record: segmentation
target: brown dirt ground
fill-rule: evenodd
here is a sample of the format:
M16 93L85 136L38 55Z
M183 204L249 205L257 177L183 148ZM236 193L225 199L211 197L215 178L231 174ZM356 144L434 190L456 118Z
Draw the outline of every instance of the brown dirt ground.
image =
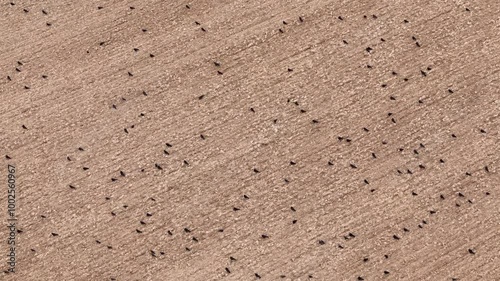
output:
M500 280L500 88L500 2L495 0L473 1L389 0L205 1L6 1L0 4L0 91L2 97L0 127L1 183L7 193L7 164L16 165L18 230L16 273L0 273L1 280L257 280L319 280ZM7 270L7 227L0 229L1 270ZM0 219L7 224L7 199L2 195Z

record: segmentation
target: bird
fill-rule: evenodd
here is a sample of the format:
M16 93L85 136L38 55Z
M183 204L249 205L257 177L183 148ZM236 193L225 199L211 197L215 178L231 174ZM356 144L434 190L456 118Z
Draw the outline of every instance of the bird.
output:
M130 72L128 72L128 75L131 77L134 75Z
M269 236L265 234L263 234L262 233L261 238L265 239L269 238Z
M223 72L222 72L218 70L218 72L217 70L218 75L223 75Z
M468 252L471 254L475 254L476 253L475 250L471 249L468 249Z
M301 17L299 17L299 21L302 22L303 22L303 18Z
M317 242L321 245L324 245L325 243L325 241L324 240L320 240Z
M340 20L343 20L343 17L342 16L338 16L339 21Z
M393 235L393 239L398 240L400 240L400 237L396 236L398 235Z
M47 12L46 11L42 9L43 10L41 10L43 14L47 15Z
M350 166L352 168L357 169L357 166L356 165L351 163Z
M257 169L255 168L252 170L256 173L260 173L261 172Z
M148 55L152 58L155 57L153 54Z
M125 175L126 174L122 171L120 171L120 175L124 177Z
M225 269L227 273L231 273L230 269L226 267L225 268Z
M12 80L10 76L7 76L7 78L9 81L13 81Z
M184 232L186 233L190 233L192 231L188 228L184 228Z
M68 186L72 189L76 189L76 187L72 185L70 185Z
M369 53L373 50L371 47L367 47L365 50Z
M163 170L163 169L160 165L155 163L155 167L159 170Z
M417 47L421 47L420 43L419 42L415 42L415 43Z
M28 129L23 123L22 128L24 129Z
M55 237L60 235L57 233L52 232L51 235Z
M261 279L261 276L257 273L255 273L255 277L258 279Z
M187 160L183 160L184 165L189 166L189 164Z

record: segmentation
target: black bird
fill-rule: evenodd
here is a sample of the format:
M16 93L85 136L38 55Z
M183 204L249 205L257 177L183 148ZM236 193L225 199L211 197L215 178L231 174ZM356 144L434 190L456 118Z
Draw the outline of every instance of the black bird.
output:
M292 206L292 207L289 208L294 212L297 210Z
M365 279L363 277L359 276L357 278L358 281L362 281Z
M226 267L225 269L227 273L231 273L230 269Z
M197 25L199 25L201 24L197 21L195 21L196 26Z
M106 43L104 42L100 42L99 45L102 46Z
M290 161L290 165L296 165L296 162L292 161Z
M244 194L243 197L245 199L249 199L249 197L248 196Z
M190 6L189 5L185 5L186 8L189 9L190 9Z
M205 136L202 134L200 134L200 138L204 140L205 140Z
M143 32L147 32L147 29L142 29Z
M174 234L169 230L167 230L167 234L171 236Z
M288 72L293 72L293 69L289 68L288 69L287 68Z
M398 235L393 235L393 239L398 240L400 240L400 237L396 236Z
M192 231L190 229L186 228L184 228L184 232L186 233L190 233Z
M303 18L301 17L299 17L299 21L302 22L303 22Z
M236 261L237 259L231 256L230 257L230 261Z
M350 166L352 168L357 169L357 166L356 165L351 163Z
M112 183L113 182L118 180L115 178L111 178Z
M421 70L420 71L421 73L424 77L428 75L427 74L425 71Z
M338 16L339 21L340 20L343 20L343 17L342 16Z
M51 235L55 237L55 236L59 236L59 234L52 232Z
M328 161L328 165L330 166L334 165L334 163L330 161Z
M347 45L349 43L345 40L343 40L343 43Z
M374 158L378 158L377 157L375 153L372 153L372 157Z
M315 119L314 120L313 118L312 123L319 123L319 121Z
M281 22L285 25L289 24L285 21L283 21Z
M220 67L220 63L216 61L214 61L214 65L218 67L219 65Z
M128 7L131 9L129 10L134 10L136 8L132 6Z
M46 11L42 9L42 13L46 15L47 15L47 12Z
M72 185L70 185L68 186L72 189L76 189L76 187Z
M251 110L254 114L255 112L254 108L250 108L250 112Z
M324 245L326 243L324 242L326 241L320 240L318 242L320 245Z
M201 30L204 32L206 32L206 29L202 27L201 26Z
M143 233L141 230L137 229L136 228L136 232L140 234Z
M372 15L373 20L374 19L377 19L377 16L376 15Z
M284 32L280 27L279 31L280 33L284 33Z
M471 249L468 249L468 252L471 254L475 254L476 253L475 250Z
M484 170L489 173L489 169L487 165L486 167L485 165Z
M419 195L415 192L413 191L412 191L412 195L415 196Z
M88 170L90 168L86 167L83 167L83 170Z
M415 43L417 47L421 47L420 43L418 42Z
M24 9L22 10L26 13L30 12L28 11L30 10Z
M140 50L137 48L133 48L134 51L137 52Z
M153 54L148 55L152 58L155 57Z
M384 274L386 274L386 275L390 273L389 271L385 270L384 269Z
M24 129L26 129L28 128L24 125L22 125L23 130Z
M10 76L7 76L7 78L9 81L13 81L12 80Z
M128 131L126 127L124 130L124 132L128 134Z
M295 220L292 221L292 224L296 224L297 222L296 218Z
M134 75L130 72L128 72L128 75L131 77Z
M371 47L367 47L365 50L369 53L373 50Z
M367 179L364 179L364 183L366 184L370 184L369 183Z
M481 134L482 133L486 133L487 132L483 129L480 129Z
M173 146L169 143L166 143L167 148L168 147L172 147Z
M261 172L257 169L255 168L252 170L256 173L260 173Z
M217 71L218 75L223 75L223 72L219 71Z
M363 262L368 262L369 258L368 257L364 257L363 260Z
M189 166L189 165L188 161L184 160L183 161L184 165Z
M125 175L126 174L122 171L120 171L120 175L124 177Z
M258 279L261 279L261 276L257 273L255 273L255 277Z
M269 238L269 236L265 234L263 234L262 233L261 238L265 239Z
M200 100L203 99L205 95L201 95L197 98Z
M21 72L21 70L20 69L16 67L15 69L17 72Z
M233 211L239 211L240 209L236 207L233 207Z
M155 163L155 167L159 170L163 170L163 169L160 165Z
M48 76L46 75L42 75L42 78L46 79Z

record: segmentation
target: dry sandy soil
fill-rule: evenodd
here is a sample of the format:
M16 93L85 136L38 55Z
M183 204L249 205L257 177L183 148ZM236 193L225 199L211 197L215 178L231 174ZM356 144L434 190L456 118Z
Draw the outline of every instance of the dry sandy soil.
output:
M433 280L500 280L500 2L496 0L367 0L157 1L5 1L0 4L0 142L2 193L0 220L7 226L8 165L15 166L17 228L15 273L0 273L0 280ZM1 227L1 270L8 272L9 228Z

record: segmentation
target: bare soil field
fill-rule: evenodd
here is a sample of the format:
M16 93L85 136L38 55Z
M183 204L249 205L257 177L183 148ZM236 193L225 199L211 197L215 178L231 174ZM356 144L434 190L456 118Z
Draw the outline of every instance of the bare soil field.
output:
M0 147L1 209L0 280L201 280L464 280L500 280L500 2L496 0L403 0L191 1L5 1L0 4ZM15 266L8 264L13 245L15 241ZM8 229L15 211L15 230ZM15 189L15 204L7 197Z

